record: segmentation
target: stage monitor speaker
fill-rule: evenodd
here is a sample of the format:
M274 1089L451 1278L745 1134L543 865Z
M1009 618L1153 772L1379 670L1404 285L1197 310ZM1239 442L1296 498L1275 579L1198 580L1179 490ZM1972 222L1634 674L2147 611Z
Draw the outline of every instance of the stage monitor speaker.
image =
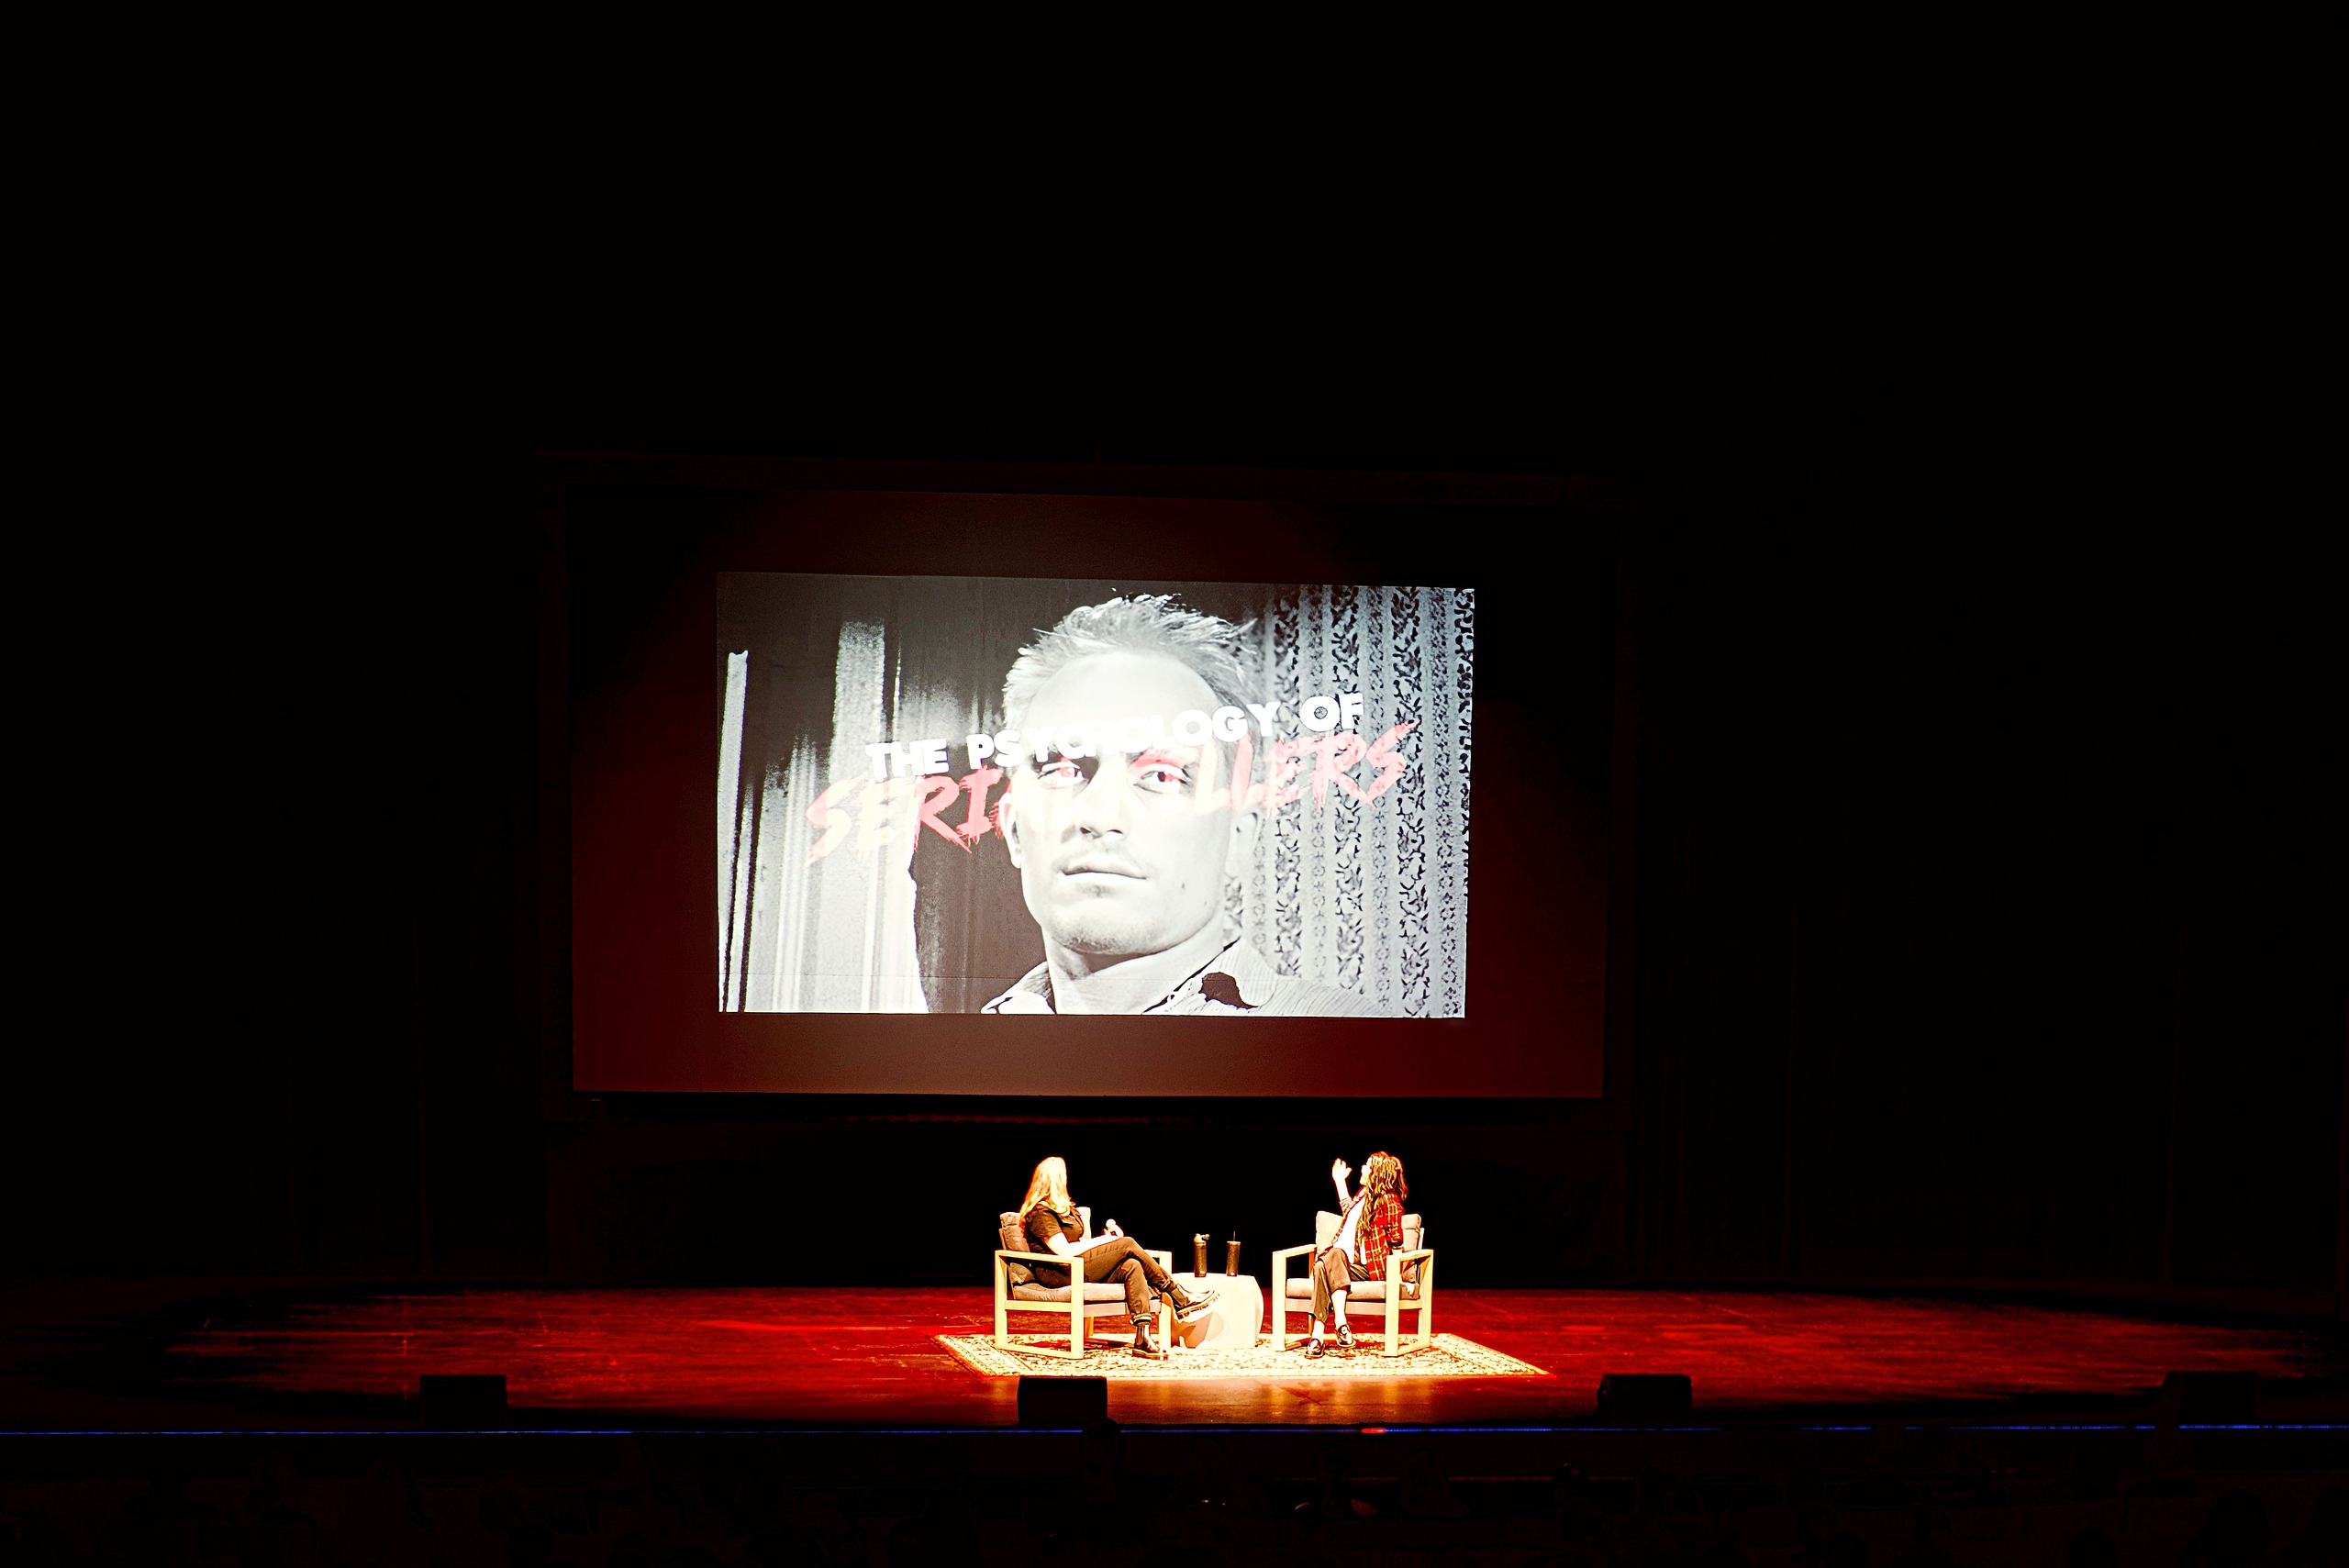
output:
M1021 1376L1017 1384L1018 1422L1023 1427L1077 1428L1107 1418L1107 1378L1097 1376L1052 1377Z
M2156 1407L2156 1418L2190 1425L2249 1424L2257 1421L2259 1375L2254 1372L2211 1371L2171 1371L2165 1375Z
M1693 1390L1691 1379L1686 1374L1609 1373L1600 1379L1594 1419L1606 1424L1639 1426L1686 1424L1693 1420Z
M428 1429L454 1430L504 1428L508 1424L506 1378L504 1374L423 1374L419 1379L417 1426Z

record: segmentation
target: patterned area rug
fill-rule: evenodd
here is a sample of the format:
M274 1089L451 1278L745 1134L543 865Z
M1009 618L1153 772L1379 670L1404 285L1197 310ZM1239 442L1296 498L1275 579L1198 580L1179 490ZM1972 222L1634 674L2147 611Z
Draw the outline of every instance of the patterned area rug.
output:
M997 1350L988 1334L938 1334L937 1340L970 1369L988 1376L1101 1376L1115 1380L1243 1379L1285 1381L1365 1378L1380 1380L1550 1375L1542 1369L1455 1335L1438 1332L1430 1347L1389 1360L1367 1348L1350 1357L1334 1350L1319 1361L1308 1360L1301 1347L1282 1352L1268 1335L1252 1349L1176 1353L1165 1362L1136 1357L1121 1346L1094 1342L1082 1362ZM1053 1336L1014 1335L1012 1345L1053 1343ZM1065 1332L1056 1338L1063 1348L1068 1343Z

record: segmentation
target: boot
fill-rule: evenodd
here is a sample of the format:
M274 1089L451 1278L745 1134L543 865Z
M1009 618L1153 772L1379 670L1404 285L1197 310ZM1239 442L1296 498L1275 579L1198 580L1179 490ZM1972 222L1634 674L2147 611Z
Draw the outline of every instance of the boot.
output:
M1212 1288L1207 1288L1200 1295L1193 1296L1177 1282L1170 1280L1165 1295L1178 1318L1187 1321L1204 1310L1217 1299L1218 1292Z
M1163 1360L1165 1352L1153 1341L1151 1331L1152 1321L1149 1316L1132 1318L1133 1330L1133 1352L1138 1356Z

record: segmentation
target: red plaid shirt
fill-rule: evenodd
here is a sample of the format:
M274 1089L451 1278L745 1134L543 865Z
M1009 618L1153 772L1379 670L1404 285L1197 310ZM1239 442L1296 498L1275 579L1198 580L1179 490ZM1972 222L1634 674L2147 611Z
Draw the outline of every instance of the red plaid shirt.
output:
M1368 1207L1358 1223L1355 1237L1356 1251L1365 1269L1373 1277L1383 1277L1387 1253L1403 1250L1403 1203L1390 1191L1357 1193L1353 1207L1361 1207L1367 1199ZM1340 1230L1343 1231L1343 1219L1341 1216Z

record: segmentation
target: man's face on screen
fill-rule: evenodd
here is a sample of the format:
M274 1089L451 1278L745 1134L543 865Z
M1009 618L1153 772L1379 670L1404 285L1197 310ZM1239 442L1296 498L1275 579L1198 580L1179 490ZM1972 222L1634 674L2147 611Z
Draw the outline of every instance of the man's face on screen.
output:
M1201 793L1222 784L1220 750L1212 740L1201 745L1153 744L1132 755L1108 749L1105 737L1092 756L1073 760L1054 751L1040 765L1030 752L1014 775L1008 843L1022 874L1025 902L1049 940L1076 952L1119 958L1163 951L1186 940L1219 917L1226 864L1240 818L1229 809L1201 810ZM1092 727L1100 719L1212 711L1219 704L1203 679L1178 661L1154 652L1117 652L1075 661L1047 681L1022 717L1022 734L1050 738L1068 725Z

